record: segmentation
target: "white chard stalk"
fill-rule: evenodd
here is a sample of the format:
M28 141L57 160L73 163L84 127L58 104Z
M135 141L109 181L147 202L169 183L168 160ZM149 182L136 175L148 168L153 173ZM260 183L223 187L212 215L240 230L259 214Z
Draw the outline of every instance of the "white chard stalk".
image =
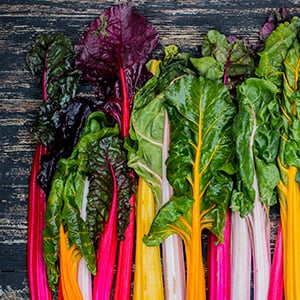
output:
M82 294L84 300L91 300L92 298L92 278L91 273L88 269L86 260L82 257L78 265L78 284ZM86 215L87 197L89 189L89 182L87 178L85 181L84 188L84 192L82 202L81 210L80 214L81 218L85 221L86 219Z
M170 235L162 244L163 271L164 275L164 284L165 300L181 300L185 299L186 293L185 272L185 268L182 239L177 235ZM165 112L164 135L162 155L163 168L162 171L162 204L166 203L170 198L172 194L172 189L167 179L166 174L166 167L165 162L168 156L169 142L170 138L169 136L170 132L169 123L167 112Z
M231 234L231 275L231 300L250 300L251 280L251 246L249 234L247 221L247 217L241 218L239 212L233 212L231 216L231 221L232 227Z
M254 300L267 299L268 295L269 284L271 268L270 245L270 228L269 216L267 210L264 205L260 201L260 195L258 183L258 179L255 168L254 173L253 184L252 186L255 191L255 196L254 207L248 218L249 224L250 237L252 244L253 267L254 277ZM254 161L253 151L254 145L254 140L255 132L257 128L256 123L256 116L253 117L254 124L250 142L250 152L252 156L252 160Z

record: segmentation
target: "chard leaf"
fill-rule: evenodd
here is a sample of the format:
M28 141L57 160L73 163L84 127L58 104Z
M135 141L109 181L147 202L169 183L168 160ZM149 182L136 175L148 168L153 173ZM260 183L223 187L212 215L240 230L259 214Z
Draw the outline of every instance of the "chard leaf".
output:
M223 77L224 69L224 65L211 56L203 56L205 57L195 58L191 57L190 59L192 63L198 72L200 76L205 77L209 79L215 80L224 78Z
M39 184L47 194L49 191L51 186L51 182L57 167L58 160L61 158L70 156L82 133L85 122L87 118L93 111L92 104L85 98L77 97L70 100L66 107L58 110L54 112L52 123L53 127L53 136L54 140L48 145L46 154L41 157L41 167L37 178ZM47 125L47 122L43 123Z
M189 55L182 53L178 53L176 48L171 45L165 48L165 59L160 64L158 73L158 77L152 77L142 88L138 90L135 97L133 109L131 113L131 118L130 139L127 140L125 145L128 151L128 165L135 170L138 175L144 178L151 188L154 194L154 196L159 208L162 200L162 193L161 189L162 181L162 155L165 114L165 108L164 103L165 99L164 95L165 91L173 80L184 74L193 73L189 64Z
M299 87L299 81L300 51L300 44L298 39L296 39L287 53L284 63L285 76L283 78L283 91L281 107L284 112L285 119L284 117L285 124L283 133L285 138L281 140L282 147L281 156L281 162L285 167L294 166L300 169L300 155L299 151L300 143L300 109L299 100L300 96Z
M59 245L59 229L62 222L62 218L61 214L63 202L61 200L63 192L64 185L64 181L62 177L58 172L53 179L52 186L47 202L47 208L45 214L46 225L43 234L43 256L45 260L47 272L47 276L50 289L54 291L55 287L58 282L59 274L59 268L57 263L58 259Z
M129 223L129 215L131 210L131 206L129 200L134 192L135 179L131 171L127 166L127 154L124 150L123 145L123 140L116 136L109 136L93 142L89 149L89 179L90 183L89 188L87 208L87 217L86 221L89 229L90 234L93 240L96 240L101 234L107 221L111 207L113 195L117 195L118 203L118 215L117 219L118 225L117 229L119 239L123 239L125 231Z
M95 255L95 251L92 245L87 226L83 220L80 215L80 210L83 193L85 178L83 174L72 172L71 171L69 175L66 179L64 188L63 199L62 219L68 231L68 236L70 245L75 245L79 250L81 254L85 259L88 267L91 273L94 274L96 273L95 262L96 264Z
M40 81L43 91L43 98L44 102L40 107L37 117L31 128L31 133L35 139L45 145L51 144L55 138L53 121L54 122L55 116L55 112L65 107L70 100L70 99L74 97L78 86L79 77L79 73L74 70L74 51L70 39L61 34L54 35L42 35L37 38L32 48L28 53L26 59L27 65L32 74L40 77Z
M259 64L255 71L257 75L271 81L278 86L281 87L283 82L282 78L284 70L284 65L283 63L287 53L297 38L298 33L300 25L300 20L298 17L294 17L290 22L285 22L280 24L276 29L272 31L268 38L265 42L264 50L258 53L260 57Z
M169 235L175 232L180 233L183 239L187 240L190 233L186 224L191 222L191 210L195 201L193 189L199 189L200 204L199 213L203 213L201 220L201 229L210 228L222 241L227 206L232 188L232 181L231 176L223 171L230 168L222 169L225 164L230 163L233 157L232 138L230 133L235 109L227 89L222 83L203 78L187 75L175 81L166 91L166 103L171 124L171 137L169 155L167 162L167 173L168 179L174 190L174 196L161 209L154 220L149 233L143 240L150 245L157 245ZM199 174L199 178L194 177L195 172ZM196 181L199 186L195 187Z
M263 79L253 78L249 78L238 88L238 95L239 111L235 121L234 128L236 147L238 178L238 186L237 190L234 194L231 205L233 211L239 211L242 217L251 212L253 208L256 193L260 201L269 206L274 200L274 190L279 181L279 171L277 167L276 160L279 148L279 143L281 123L279 107L277 101L277 96L278 88L272 83ZM258 190L256 190L256 182L258 185Z
M162 162L162 144L163 136L164 116L163 95L160 94L156 96L157 78L153 77L146 83L142 89L138 91L134 101L134 105L131 115L130 140L126 139L126 147L128 151L128 165L135 170L138 175L144 178L151 188L154 194L156 201L161 201Z
M216 30L210 30L204 38L202 49L202 55L205 57L210 57L214 58L215 62L211 60L209 61L215 70L213 77L219 76L221 70L223 74L223 82L230 87L233 87L237 78L243 78L253 73L255 67L253 54L248 44L244 40L231 36L227 37ZM201 73L206 66L202 65L207 63L207 59L199 58L199 61L195 65L202 75Z
M137 13L134 8L127 4L121 4L105 9L103 13L93 21L80 39L75 47L76 57L76 66L82 73L82 77L85 81L93 83L104 110L111 114L117 121L122 133L124 125L122 121L122 114L124 114L124 109L123 105L125 101L131 107L135 93L135 89L140 86L148 79L150 75L145 66L152 52L156 47L158 43L158 34L154 27L148 24L146 19Z

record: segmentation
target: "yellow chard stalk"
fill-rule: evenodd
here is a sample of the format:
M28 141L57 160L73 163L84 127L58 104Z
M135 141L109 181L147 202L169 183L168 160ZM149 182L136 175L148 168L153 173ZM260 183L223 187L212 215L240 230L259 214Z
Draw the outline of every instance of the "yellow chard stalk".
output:
M151 247L146 246L143 242L143 237L149 230L153 219L156 213L153 194L151 189L142 177L139 177L136 210L137 217L136 218L137 225L136 236L136 257L135 264L134 287L133 299L138 300L146 300L155 299L159 300L164 299L162 277L162 272L160 258L160 250L159 246Z

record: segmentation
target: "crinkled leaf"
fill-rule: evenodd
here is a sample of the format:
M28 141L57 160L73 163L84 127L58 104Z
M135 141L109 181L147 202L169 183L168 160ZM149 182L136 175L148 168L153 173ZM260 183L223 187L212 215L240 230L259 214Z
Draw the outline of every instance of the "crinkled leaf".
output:
M135 170L136 173L144 178L152 189L159 208L161 204L161 199L162 163L162 153L165 115L165 110L164 103L165 99L164 94L165 90L170 85L171 81L184 74L193 72L189 67L189 55L182 53L177 53L177 48L171 45L165 48L165 59L159 64L158 78L154 77L149 80L137 93L135 97L133 109L131 113L131 118L130 141L128 138L125 145L128 151L128 165Z
M235 107L232 102L228 91L223 84L200 77L187 75L171 84L166 93L167 105L171 127L171 135L169 155L167 162L167 176L174 190L174 194L169 203L162 208L154 220L149 233L144 239L147 244L158 244L169 234L166 230L172 233L182 226L180 218L184 217L189 223L193 199L194 167L199 171L199 189L201 200L201 212L205 211L204 218L210 225L205 228L209 228L222 240L226 211L232 187L232 178L221 169L225 164L229 164L233 157L232 138L230 134L230 130L235 112ZM200 152L200 161L195 161L196 155L196 147Z
M58 174L54 178L52 184L52 188L50 192L49 196L47 200L47 208L45 214L46 226L43 232L43 255L45 260L47 272L48 281L50 289L55 291L55 287L58 282L59 272L58 264L57 263L58 259L59 243L59 230L62 220L61 214L63 202L61 200L63 192L64 184L64 179Z
M105 110L109 112L117 121L121 129L122 102L126 96L131 106L135 93L136 87L141 85L148 79L150 75L145 66L152 52L156 47L158 43L158 35L156 29L149 24L145 18L137 13L134 8L127 4L121 4L104 10L102 14L94 20L75 46L76 56L76 67L82 71L82 75L84 80L92 83L97 86L98 97L102 99Z
M250 48L244 40L231 36L227 37L216 30L210 30L204 38L202 49L202 54L204 57L209 56L213 57L216 61L213 65L216 73L212 75L215 76L219 74L219 64L222 65L223 73L223 79L224 83L231 87L236 85L236 80L240 81L243 78L253 73L255 67L253 54ZM201 71L203 70L203 63L207 61L201 58L200 58L199 64L197 68ZM212 61L209 62L212 64Z
M210 56L203 56L205 57L195 58L191 57L190 59L200 76L205 77L209 79L215 80L224 78L223 77L224 71L224 65L216 60L214 57Z
M69 176L66 178L65 183L63 196L63 200L62 219L68 231L68 237L71 245L75 245L79 250L81 254L85 259L88 267L91 273L94 274L96 273L96 267L95 250L92 245L88 230L86 224L80 215L80 210L83 194L85 178L85 175L77 172L70 172Z
M46 155L42 156L40 171L37 178L40 185L47 194L50 189L52 179L57 167L58 160L63 157L69 157L81 135L87 118L92 112L94 108L92 102L87 98L77 97L69 101L65 108L60 109L54 112L52 123L53 127L52 133L54 138L53 142L48 147Z
M40 81L43 91L43 99L45 101L40 108L36 119L31 129L34 138L45 145L49 145L55 138L53 121L55 112L65 107L69 100L74 97L78 86L79 77L79 73L74 70L74 51L70 39L61 34L54 35L42 35L37 38L32 48L28 53L26 59L27 64L32 74L40 77Z
M95 141L89 148L89 179L90 183L89 188L87 208L87 218L86 220L92 239L95 240L100 236L108 219L113 197L116 195L118 202L117 230L119 239L123 239L125 230L129 223L129 215L131 210L131 206L129 200L134 192L135 179L132 173L132 170L127 167L127 154L123 147L123 140L116 136L109 136Z
M300 25L300 20L298 17L294 17L290 22L285 22L280 24L276 29L272 31L268 38L265 42L264 50L258 53L260 57L259 64L255 71L257 75L271 81L275 84L281 88L283 80L284 65L283 63L287 53L297 37Z

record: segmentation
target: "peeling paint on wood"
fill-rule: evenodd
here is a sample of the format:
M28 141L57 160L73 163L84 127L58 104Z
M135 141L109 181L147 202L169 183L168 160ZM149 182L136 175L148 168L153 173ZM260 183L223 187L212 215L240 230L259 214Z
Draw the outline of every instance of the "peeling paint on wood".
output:
M33 119L41 100L40 90L36 81L30 74L25 65L25 57L35 38L42 33L63 32L75 42L80 35L95 17L100 14L103 9L111 5L127 1L72 0L2 0L0 4L0 132L1 139L0 146L0 286L0 299L29 299L27 284L26 268L27 198L29 176L35 144L30 138L28 128ZM288 7L292 15L300 15L300 8L297 0L277 0L235 1L213 0L196 1L192 0L180 1L173 0L159 1L135 0L130 3L158 29L160 37L160 51L165 44L176 44L184 51L190 51L197 55L200 50L203 38L209 29L216 29L225 34L237 34L252 41L256 41L258 37L258 30L272 10L284 5ZM276 213L272 223L272 235L276 236Z

